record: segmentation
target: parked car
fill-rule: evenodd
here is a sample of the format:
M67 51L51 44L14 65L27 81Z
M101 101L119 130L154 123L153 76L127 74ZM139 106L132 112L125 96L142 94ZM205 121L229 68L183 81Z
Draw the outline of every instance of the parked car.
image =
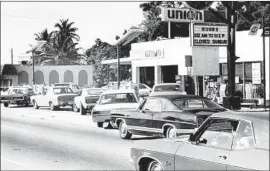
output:
M100 96L104 90L105 89L97 88L84 88L86 89L82 89L82 91L79 96L75 97L74 100L73 110L76 112L79 112L80 110L81 115L85 115L86 114L88 110L92 110L92 109L96 104Z
M134 91L132 90L111 90L103 92L94 108L93 108L91 113L93 121L93 122L97 122L97 126L99 127L103 127L103 123L106 122L110 122L111 120L111 116L110 112L111 110L120 109L122 110L127 109L136 109L140 105L139 100L136 96Z
M74 98L78 95L74 93L71 88L67 87L62 87L58 86L56 87L52 86L54 87L48 87L46 91L43 92L43 94L34 96L31 96L31 100L35 109L37 109L42 106L43 107L50 107L51 110L59 109L59 107L64 106L69 106L73 107L74 99Z
M140 141L135 141L131 150L131 161L136 170L218 170L269 170L269 112L236 112L228 111L215 114L209 117L194 133L189 136L182 136L172 139Z
M152 92L148 95L151 96L166 94L179 95L184 95L187 93L182 89L181 84L175 83L163 83L161 84L154 85L153 89L152 87Z
M163 94L149 97L144 101L138 109L134 110L125 110L119 111L115 110L111 111L112 120L113 126L119 128L119 133L121 138L126 139L131 139L132 134L143 135L153 135L164 136L168 138L174 137L181 134L188 134L192 133L194 128L198 127L208 117L214 113L217 112L225 111L226 109L222 107L208 99L203 97L191 95L167 95Z
M139 96L142 97L149 96L149 95L152 90L148 85L142 83L138 83L124 82L120 82L120 89L135 89L133 88L137 87L139 91ZM109 90L117 90L118 88L117 82L110 82L110 84L108 85L106 85L102 87L101 88Z
M81 93L81 90L77 84L69 83L56 83L51 86L56 87L67 87L71 88L74 93L79 94Z
M14 86L9 88L6 94L1 94L1 103L4 103L4 106L7 107L11 104L22 105L23 103L26 107L27 106L31 103L30 98L33 94L34 95L32 88L21 86Z

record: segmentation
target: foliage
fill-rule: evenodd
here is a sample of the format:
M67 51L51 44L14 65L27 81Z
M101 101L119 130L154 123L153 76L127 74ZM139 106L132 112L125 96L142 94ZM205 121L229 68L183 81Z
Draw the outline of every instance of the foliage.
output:
M55 24L55 28L58 30L48 33L47 29L46 29L39 33L33 34L36 36L35 40L40 41L45 41L46 43L41 45L39 44L36 48L31 50L34 56L36 65L63 65L78 64L82 63L79 61L82 61L86 60L86 56L78 53L79 48L75 47L79 44L77 42L78 40L79 42L80 38L76 33L76 32L79 28L73 27L74 23L75 22L69 22L69 19L63 20L65 19L61 19L60 22Z

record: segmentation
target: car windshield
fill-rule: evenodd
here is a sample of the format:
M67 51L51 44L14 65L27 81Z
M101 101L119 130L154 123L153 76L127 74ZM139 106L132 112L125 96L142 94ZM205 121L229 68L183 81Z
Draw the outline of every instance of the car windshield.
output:
M94 95L92 94L97 95L98 95L102 94L103 90L104 89L87 89L86 91L88 96L89 95Z
M179 108L184 110L185 109L203 109L201 108L206 109L223 109L222 107L215 103L210 100L206 99L177 99L173 100L173 103Z
M108 104L125 103L137 103L137 102L136 98L135 98L133 93L119 93L115 94L108 94L102 95L100 102L100 104Z
M64 88L54 88L53 90L54 94L60 94L73 93L73 92L70 88L66 87L62 87Z
M171 91L178 91L183 92L183 91L180 85L157 85L159 86L155 86L154 91L154 92L158 92Z

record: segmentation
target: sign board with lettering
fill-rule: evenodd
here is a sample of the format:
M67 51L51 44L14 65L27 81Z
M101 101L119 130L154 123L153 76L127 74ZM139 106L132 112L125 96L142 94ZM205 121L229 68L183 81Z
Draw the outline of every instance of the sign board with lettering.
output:
M249 34L247 35L256 35L260 27L260 24L256 23L254 24L252 24L252 26L250 28Z
M185 9L173 8L159 7L160 13L160 15L159 15L162 21L179 22L184 22L188 23L190 22L197 23L210 22L219 23L223 23L223 21L221 20L209 11L207 10L197 10ZM221 16L226 17L226 11L224 10L222 11L217 11L217 13Z
M224 24L220 24L214 23L216 24L206 23L195 23L193 24L192 37L191 35L192 41L192 45L195 46L227 46L228 42L228 26Z
M255 84L261 84L261 70L260 63L252 63L252 83Z
M169 8L159 8L161 9L161 13L160 16L162 20L162 21L179 22L191 22L189 21L196 22L204 22L204 14L203 10L199 11L193 11L189 9L170 8Z
M145 52L145 56L143 57L150 58L163 58L164 56L164 49L156 49L154 50L146 50Z

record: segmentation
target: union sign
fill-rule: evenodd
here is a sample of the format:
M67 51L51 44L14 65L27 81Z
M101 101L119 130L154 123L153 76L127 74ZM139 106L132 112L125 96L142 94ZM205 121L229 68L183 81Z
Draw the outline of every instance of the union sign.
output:
M194 23L193 25L192 44L194 46L227 46L228 44L228 26L224 24L220 24L214 23L216 24L204 23Z

